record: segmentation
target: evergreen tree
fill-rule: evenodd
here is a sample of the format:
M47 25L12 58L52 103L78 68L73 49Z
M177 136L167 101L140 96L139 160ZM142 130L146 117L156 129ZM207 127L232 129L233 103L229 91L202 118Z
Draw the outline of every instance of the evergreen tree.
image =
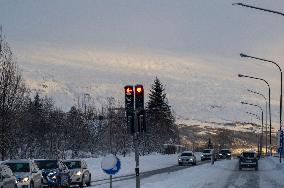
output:
M146 137L148 146L145 146L151 150L151 147L155 151L159 151L161 152L163 148L163 144L172 143L179 143L178 129L175 123L175 119L173 115L166 96L165 89L163 85L160 80L156 77L150 91L149 98L146 109L147 115L147 124L149 132Z

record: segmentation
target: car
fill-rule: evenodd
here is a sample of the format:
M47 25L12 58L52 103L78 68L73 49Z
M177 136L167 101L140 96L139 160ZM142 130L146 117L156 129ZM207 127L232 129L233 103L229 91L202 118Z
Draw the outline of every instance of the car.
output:
M9 166L13 173L16 177L17 181L17 187L20 188L41 188L41 173L34 162L30 160L26 160L22 159L24 160L9 160L2 163L3 164Z
M211 160L212 154L214 158L214 161L218 160L217 159L215 155L215 153L214 149L204 149L201 155L201 161L210 160Z
M54 187L70 187L70 176L68 167L64 164L62 160L52 159L42 159L40 160L35 160L36 165L37 164L39 168L42 172L42 184L43 186Z
M218 158L219 159L231 159L231 151L228 149L222 149L219 151Z
M10 166L4 165L0 165L0 188L17 188L17 183L16 178L13 174L12 170L8 167Z
M258 162L257 153L254 151L246 151L242 152L239 158L239 170L242 170L244 168L254 168L257 172L258 168Z
M82 188L84 185L89 186L91 185L91 174L89 170L88 169L86 161L77 159L75 160L64 160L63 163L67 166L70 171L71 181L71 185L79 185L80 188Z
M181 153L178 158L178 165L180 165L180 166L185 164L189 164L196 165L196 157L192 151L185 151Z

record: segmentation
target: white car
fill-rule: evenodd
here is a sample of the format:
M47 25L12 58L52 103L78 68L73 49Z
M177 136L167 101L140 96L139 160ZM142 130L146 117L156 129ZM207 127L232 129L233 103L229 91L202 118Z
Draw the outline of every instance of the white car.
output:
M3 188L17 188L16 179L16 177L14 176L12 171L8 166L4 165L0 165L0 187Z
M77 159L73 159L75 160L64 160L63 163L67 166L70 171L71 181L71 185L78 185L82 188L85 185L90 186L91 184L91 174L87 167L87 165L86 161Z
M204 149L201 156L201 161L207 160L211 160L212 154L214 158L214 161L218 160L217 159L215 155L215 153L214 149Z
M185 164L189 164L196 165L196 157L192 151L185 151L181 153L178 158L178 163L180 166Z
M40 188L42 187L41 180L41 173L37 167L35 163L30 160L9 160L2 163L3 164L9 166L15 176L16 176L17 180L17 187L20 188Z

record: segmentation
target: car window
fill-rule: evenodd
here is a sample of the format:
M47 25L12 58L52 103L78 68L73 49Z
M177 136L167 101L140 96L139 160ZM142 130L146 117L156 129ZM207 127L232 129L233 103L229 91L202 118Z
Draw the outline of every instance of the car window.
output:
M57 169L58 167L58 165L57 160L43 160L41 161L35 161L35 162L40 170L45 169Z
M14 172L30 172L30 167L29 163L5 163L5 165L9 166L12 171L12 172L16 173Z
M202 151L204 152L202 153L211 153L211 150L207 149L206 149Z
M69 162L64 162L64 163L68 168L69 169L81 168L81 162L79 161L67 161Z
M254 158L255 157L255 153L243 153L243 157L248 158Z
M182 153L181 156L193 156L192 153Z
M221 150L220 153L223 153L226 154L231 152L228 150Z

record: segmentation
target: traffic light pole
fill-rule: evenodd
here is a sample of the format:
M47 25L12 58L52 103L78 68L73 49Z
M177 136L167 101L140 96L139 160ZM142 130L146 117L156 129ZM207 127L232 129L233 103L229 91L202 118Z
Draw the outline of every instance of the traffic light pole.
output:
M135 169L136 179L136 188L140 188L140 180L139 163L139 158L138 141L139 136L138 123L138 117L137 119L138 110L135 110L134 115L134 122L135 132L133 137L134 141L135 153L135 159L136 165Z

